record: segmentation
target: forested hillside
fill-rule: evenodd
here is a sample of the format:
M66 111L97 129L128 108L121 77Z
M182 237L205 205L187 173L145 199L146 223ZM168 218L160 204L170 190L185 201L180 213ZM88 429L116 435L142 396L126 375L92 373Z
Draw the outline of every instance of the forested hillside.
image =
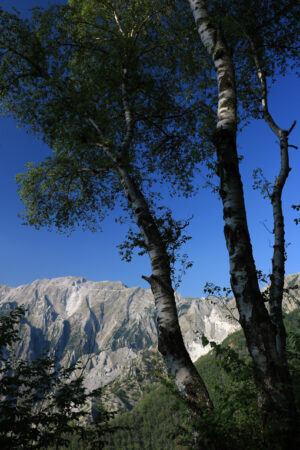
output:
M198 370L200 370L216 408L216 415L215 424L219 433L219 448L230 449L241 449L266 448L262 440L258 408L256 404L256 392L249 367L241 365L235 358L235 354L221 353L216 358L216 351L212 350L209 354L200 357L196 364ZM139 404L131 411L116 417L111 423L122 428L112 433L108 439L104 450L138 450L142 449L153 450L193 449L193 443L188 438L191 425L191 417L183 401L179 398L171 384L162 385L143 397ZM300 406L300 337L299 329L300 308L286 316L285 323L289 334L288 345L298 410ZM237 331L224 340L222 349L232 349L239 355L242 361L251 361L245 346L245 339L241 331ZM75 438L71 448L76 449L85 449ZM294 345L298 345L296 354ZM221 440L227 437L227 443ZM212 425L208 420L207 426Z

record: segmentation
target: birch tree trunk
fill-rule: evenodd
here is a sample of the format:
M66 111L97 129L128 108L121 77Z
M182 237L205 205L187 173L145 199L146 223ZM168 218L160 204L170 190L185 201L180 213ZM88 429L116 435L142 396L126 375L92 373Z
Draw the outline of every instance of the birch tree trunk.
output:
M125 167L119 166L118 171L125 193L126 197L135 217L136 222L143 237L151 263L152 273L150 277L142 277L150 283L154 297L157 314L158 332L158 348L163 357L167 367L169 375L174 376L175 382L180 392L184 393L188 399L190 405L200 415L205 410L212 410L213 406L204 382L193 364L184 344L179 324L174 293L171 282L169 257L154 219L150 211L147 203L143 195Z
M285 268L285 243L284 220L282 209L282 191L290 170L289 165L288 148L287 133L280 129L278 134L280 139L281 169L273 187L271 198L274 226L274 238L271 281L270 292L270 317L276 329L276 346L278 354L282 364L287 366L286 349L286 334L283 321L282 308Z
M285 235L284 218L282 208L282 192L291 169L289 166L289 148L288 137L297 122L295 120L289 131L279 127L270 113L268 105L268 94L266 77L260 61L254 41L250 36L245 34L249 41L256 68L261 90L261 102L263 117L269 127L279 140L280 144L280 170L278 175L275 179L272 191L269 196L272 204L274 230L273 228L274 238L271 281L269 301L270 307L270 318L275 328L276 338L276 348L282 371L282 378L285 379L285 383L287 394L290 398L291 412L297 421L297 415L292 388L292 384L288 366L286 351L286 333L283 320L282 307L284 285L285 267Z
M148 206L146 199L130 174L128 163L124 163L134 135L134 122L128 90L128 69L123 66L122 75L122 96L126 133L117 154L107 147L105 151L112 161L124 190L125 195L136 220L137 225L142 235L150 260L152 272L150 277L143 277L150 285L154 298L157 315L158 331L158 349L162 355L166 364L169 375L174 376L175 382L178 388L187 398L191 407L200 415L206 410L212 410L213 406L204 382L195 367L186 349L179 324L174 292L171 280L170 260L159 230ZM101 132L95 123L93 122L100 136Z
M157 315L158 331L158 349L162 355L166 364L169 375L174 376L175 382L180 392L186 396L191 407L199 416L205 411L211 411L213 406L204 382L196 369L186 349L179 324L174 292L171 280L170 260L160 232L152 215L145 198L135 181L130 174L130 169L127 160L128 152L134 136L134 119L132 114L128 89L128 69L124 66L122 70L121 85L124 119L126 131L120 146L114 149L107 142L101 130L92 118L88 119L96 130L100 139L100 143L94 145L101 147L110 159L122 186L129 206L133 213L148 253L151 265L152 273L150 277L142 276L149 283L154 297Z
M241 325L245 335L250 354L255 364L254 374L259 394L259 401L266 426L272 425L275 415L277 420L287 418L289 431L284 436L287 448L292 441L291 430L295 430L296 424L295 409L291 392L286 386L288 378L287 367L282 365L282 361L276 346L277 331L271 319L278 311L278 302L272 302L270 317L265 306L259 287L248 228L243 189L239 169L236 142L237 125L235 76L232 58L221 29L217 29L211 22L204 0L189 0L190 5L198 31L201 40L212 60L217 75L218 91L218 110L214 141L217 154L218 168L218 175L220 179L220 195L223 203L224 233L229 256L230 266L231 284L239 312ZM282 251L282 247L278 245L276 254ZM277 216L279 208L275 208ZM277 200L274 195L274 205Z
M282 308L285 268L285 239L284 218L282 210L282 192L291 169L289 168L288 137L296 123L295 121L289 131L282 129L277 125L269 111L268 100L267 82L254 41L247 33L245 33L250 45L257 72L257 77L260 85L261 95L261 102L263 117L268 126L280 141L280 170L278 175L275 180L272 191L269 195L271 201L273 213L274 232L274 241L272 263L272 270L270 292L270 317L276 329L276 346L278 354L282 364L287 366L286 349L286 334L283 321Z

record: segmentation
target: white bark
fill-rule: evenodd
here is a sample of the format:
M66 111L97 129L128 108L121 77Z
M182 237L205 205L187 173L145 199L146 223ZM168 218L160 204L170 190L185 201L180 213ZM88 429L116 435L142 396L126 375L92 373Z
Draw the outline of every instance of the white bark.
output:
M125 167L119 166L118 169L120 179L130 206L134 214L138 226L146 246L151 263L152 273L150 277L143 276L150 284L154 297L157 315L158 329L158 347L164 358L169 374L174 376L175 382L179 390L186 395L192 407L200 413L206 408L212 409L212 404L209 395L201 378L194 366L184 344L179 324L174 293L171 282L169 259L164 244L161 239L160 233L150 212L146 201L143 195L129 175Z
M133 137L134 129L134 123L130 107L127 86L127 71L123 68L122 79L122 96L125 122L127 130L120 148L113 149L105 143L105 139L96 123L91 118L90 121L100 136L101 142L96 144L104 150L111 161L123 187L126 198L135 218L138 227L142 235L151 263L152 275L149 277L143 276L150 284L154 297L157 315L158 331L158 348L164 358L169 374L174 376L175 382L179 390L185 394L192 408L200 414L206 409L212 410L213 406L204 382L193 364L184 344L179 324L173 287L171 281L170 261L163 241L160 232L150 211L146 200L136 183L131 177L126 160L126 156Z
M237 122L236 117L236 95L234 71L229 51L223 38L221 29L217 29L211 24L204 0L189 0L190 5L198 31L201 40L208 53L211 57L217 75L218 89L219 93L218 100L217 129L224 129L235 130Z
M288 382L287 371L281 370L280 361L276 347L276 332L267 311L259 288L255 265L247 222L242 182L240 176L236 142L236 91L233 60L221 30L213 25L208 14L204 0L189 0L200 38L212 60L216 72L218 85L218 113L214 138L218 161L218 173L220 180L220 194L223 204L223 216L225 223L224 231L230 262L231 285L240 315L240 322L244 331L249 351L256 365L255 372L256 383L259 390L261 407L265 414L266 418L270 417L270 411L274 410L280 415L288 414L294 424L295 412L290 390L286 387Z

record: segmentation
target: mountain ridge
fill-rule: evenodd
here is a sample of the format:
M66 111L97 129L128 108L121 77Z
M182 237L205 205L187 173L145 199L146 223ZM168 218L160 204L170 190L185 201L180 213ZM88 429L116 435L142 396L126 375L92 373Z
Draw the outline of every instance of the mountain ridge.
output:
M59 364L67 366L80 360L86 369L85 381L86 387L90 390L99 386L112 386L112 390L116 391L115 386L136 375L140 382L135 385L129 403L112 393L113 401L120 410L136 403L141 391L140 386L147 384L151 367L149 360L157 355L157 327L153 296L150 289L146 290L139 287L129 288L120 281L90 281L83 277L68 276L51 279L42 279L15 288L0 284L0 311L9 310L18 305L24 304L27 311L20 331L22 340L17 348L17 357L31 360L41 355L45 349L57 357ZM233 298L225 300L198 298L184 298L176 292L176 300L180 324L187 349L194 361L209 351L209 346L203 347L201 337L202 333L209 339L220 343L231 333L240 328ZM285 298L285 310L290 311L296 308L300 301L300 289L293 300ZM286 277L286 286L300 284L300 274L293 274ZM142 368L138 373L138 365Z

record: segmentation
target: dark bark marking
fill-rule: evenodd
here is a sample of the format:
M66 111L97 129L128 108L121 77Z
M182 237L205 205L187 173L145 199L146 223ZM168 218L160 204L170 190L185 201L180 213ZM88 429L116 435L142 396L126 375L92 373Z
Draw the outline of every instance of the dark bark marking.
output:
M213 59L215 63L218 59L222 59L225 55L225 50L222 48L218 49L214 54Z
M232 208L228 207L226 207L225 209L224 207L223 214L224 219L229 218L231 218L233 216L233 212Z

